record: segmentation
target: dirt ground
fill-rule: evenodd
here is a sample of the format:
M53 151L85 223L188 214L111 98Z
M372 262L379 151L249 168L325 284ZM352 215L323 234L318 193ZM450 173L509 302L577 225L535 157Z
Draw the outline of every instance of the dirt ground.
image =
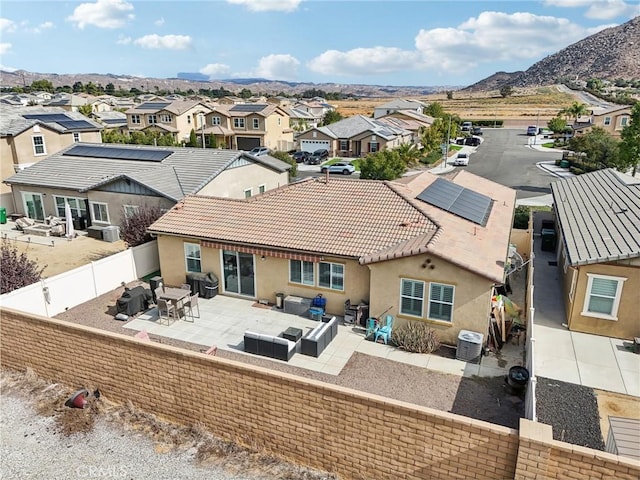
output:
M600 418L600 424L603 440L606 442L609 430L609 417L620 417L636 419L640 419L640 398L599 390L595 390Z

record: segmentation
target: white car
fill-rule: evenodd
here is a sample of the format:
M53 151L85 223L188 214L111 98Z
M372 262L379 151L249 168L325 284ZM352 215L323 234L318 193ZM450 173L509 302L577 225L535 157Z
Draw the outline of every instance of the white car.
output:
M453 165L456 166L467 166L469 162L469 155L470 154L461 152L457 154L457 156L454 161Z
M325 172L334 173L341 173L345 175L350 175L355 172L355 168L352 164L345 162L337 162L333 164L321 167L321 173L327 173Z
M256 147L249 151L249 154L256 156L266 155L270 154L270 149L266 147Z

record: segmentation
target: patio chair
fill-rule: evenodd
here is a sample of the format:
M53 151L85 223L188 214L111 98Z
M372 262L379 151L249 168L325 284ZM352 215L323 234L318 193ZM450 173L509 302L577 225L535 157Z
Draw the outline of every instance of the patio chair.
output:
M393 315L387 315L386 317L385 326L376 328L374 334L374 342L377 343L378 339L382 338L385 344L387 344L391 338L393 323Z
M367 338L371 337L375 333L377 326L377 319L373 317L367 319L366 324L366 329L365 338Z
M194 314L193 312L194 306L197 310L197 318L200 318L199 313L199 306L198 301L199 297L199 293L196 293L190 296L189 299L184 302L185 316L185 320L188 321L188 316L191 316L191 322L194 322Z
M167 301L167 300L159 299L157 301L157 305L160 322L161 324L165 319L168 325L174 321L178 319L178 313L176 307Z
M180 288L185 290L189 290L190 292L191 288L190 284L186 283L182 283Z

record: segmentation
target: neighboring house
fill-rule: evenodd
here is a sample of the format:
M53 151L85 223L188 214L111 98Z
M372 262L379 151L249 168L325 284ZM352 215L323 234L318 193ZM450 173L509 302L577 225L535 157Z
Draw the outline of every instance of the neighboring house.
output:
M565 310L569 330L620 338L631 339L640 335L640 180L611 169L605 169L557 181L551 184L559 239L558 246L558 264L563 276Z
M292 108L306 112L311 115L316 119L318 124L322 122L322 120L327 113L335 110L335 107L327 103L322 99L316 98L318 99L307 101L301 101L294 104Z
M217 102L221 105L229 105L242 104L247 102L243 99L243 98L235 96L226 96L218 99Z
M86 96L74 94L60 93L53 96L49 101L44 104L47 107L54 107L61 108L69 112L78 112L79 107L89 104L89 100Z
M323 117L322 115L317 115L307 110L294 107L285 107L290 117L290 123L293 129L298 132L302 132L318 126L322 123Z
M631 120L631 106L618 106L604 110L595 110L591 111L591 116L586 116L578 118L571 127L576 135L588 133L594 127L600 127L615 137L619 137L623 128L629 124Z
M301 150L312 152L318 149L327 149L331 155L346 157L357 157L362 156L389 148L394 148L406 143L412 143L412 132L360 115L356 115L325 126L313 128L300 134L297 139Z
M424 114L424 111L427 105L425 103L415 100L396 99L374 108L374 117L375 119L398 112L414 112L420 114Z
M199 194L233 198L245 198L287 184L290 165L269 156L253 157L239 151L194 148L138 146L114 144L78 144L64 150L9 178L5 182L11 186L18 212L40 221L49 215L64 216L64 201L69 201L75 217L82 217L87 223L100 225L119 224L124 213L145 205L155 205L167 210L186 195Z
M76 112L69 112L61 108L36 106L30 107L15 107L7 105L0 105L0 142L1 182L5 180L19 171L36 163L50 155L77 142L101 143L101 125ZM18 205L14 205L10 187L2 183L0 190L1 197L0 204L10 213L17 211Z
M107 99L99 98L92 98L88 103L91 107L93 113L99 113L112 111L112 107L111 103Z
M421 140L420 139L423 130L431 127L435 119L433 117L410 111L400 111L378 118L377 121L399 129L410 131L412 134L412 143L416 144L420 144Z
M294 183L243 201L201 196L188 196L153 224L148 230L157 236L161 270L166 284L183 284L188 272L213 272L220 280L220 293L252 299L267 299L275 303L277 293L311 298L321 293L327 300L327 312L342 316L346 299L369 302L371 315L376 316L386 311L396 318L396 328L409 321L424 321L434 328L443 342L455 345L461 328L486 334L494 285L505 281L505 273L515 201L515 191L462 170L446 179L427 172L395 182L375 181L357 182L335 178L314 178ZM437 198L443 198L451 204L440 204Z
M126 132L128 128L127 119L127 115L121 112L117 111L106 111L102 112L94 112L90 116L103 125L105 129L117 129L122 133Z
M126 111L128 131L153 131L172 135L176 142L189 142L191 130L197 130L202 125L198 118L209 113L210 109L202 103L195 101L170 101L164 100L144 102Z
M229 148L248 151L259 146L264 146L273 150L288 151L293 148L293 131L290 126L290 119L286 110L273 104L244 103L231 105L223 104L207 104L213 112L207 113L206 126L204 130L205 135L210 133L223 138L224 144Z

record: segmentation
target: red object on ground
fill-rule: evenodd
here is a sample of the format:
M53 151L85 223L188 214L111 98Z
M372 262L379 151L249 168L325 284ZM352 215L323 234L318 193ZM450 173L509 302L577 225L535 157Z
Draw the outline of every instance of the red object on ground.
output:
M74 408L83 408L87 403L86 396L88 395L88 391L84 389L75 392L65 403L66 406Z

